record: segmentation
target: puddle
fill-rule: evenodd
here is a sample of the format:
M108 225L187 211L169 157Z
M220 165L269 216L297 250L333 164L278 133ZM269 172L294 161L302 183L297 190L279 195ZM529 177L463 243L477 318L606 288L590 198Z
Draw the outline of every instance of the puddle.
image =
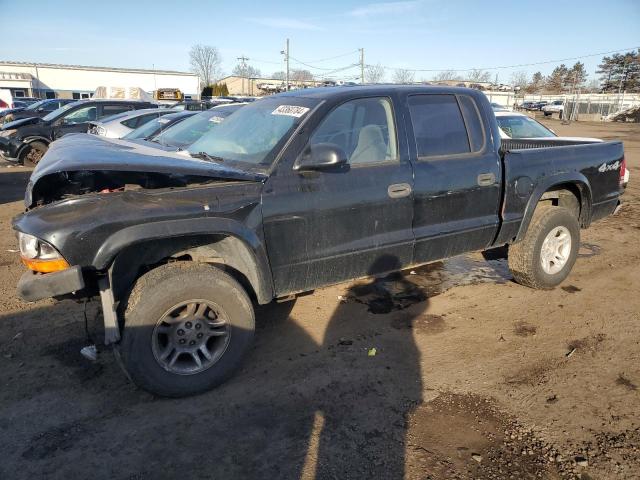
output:
M369 283L353 285L345 298L350 301L367 305L370 312L376 314L384 314L403 309L445 292L453 287L483 283L505 283L512 279L505 255L499 251L467 254L432 263L409 270L391 274L383 278L378 278Z

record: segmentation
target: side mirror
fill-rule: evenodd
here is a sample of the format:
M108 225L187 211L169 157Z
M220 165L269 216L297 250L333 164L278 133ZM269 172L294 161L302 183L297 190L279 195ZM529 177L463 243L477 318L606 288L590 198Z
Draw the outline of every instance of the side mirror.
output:
M309 146L302 154L295 163L293 169L296 171L309 171L331 169L342 167L347 165L347 156L343 149L337 145L326 143L322 143Z

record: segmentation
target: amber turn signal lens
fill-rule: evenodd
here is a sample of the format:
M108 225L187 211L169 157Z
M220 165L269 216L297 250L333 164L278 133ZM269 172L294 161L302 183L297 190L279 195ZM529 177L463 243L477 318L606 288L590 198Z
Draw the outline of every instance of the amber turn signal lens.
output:
M70 265L63 258L47 260L35 259L30 259L23 257L21 257L22 262L31 270L42 273L49 273L63 270L69 268Z

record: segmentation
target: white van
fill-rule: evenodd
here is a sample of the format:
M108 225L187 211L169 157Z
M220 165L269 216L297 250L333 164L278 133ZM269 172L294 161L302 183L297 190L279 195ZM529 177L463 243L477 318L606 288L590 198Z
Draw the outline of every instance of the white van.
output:
M0 112L4 111L5 110L13 108L13 97L11 91L8 89L0 89Z

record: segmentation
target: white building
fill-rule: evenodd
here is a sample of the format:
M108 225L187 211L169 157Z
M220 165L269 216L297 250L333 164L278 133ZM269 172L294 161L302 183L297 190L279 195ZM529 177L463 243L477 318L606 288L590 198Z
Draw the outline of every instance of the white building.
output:
M157 89L164 88L178 88L186 97L199 98L199 77L194 73L174 71L84 66L20 62L0 61L0 88L10 89L14 97L31 96L45 98L72 98L76 99L87 98L100 86L113 87L138 87L150 94Z

